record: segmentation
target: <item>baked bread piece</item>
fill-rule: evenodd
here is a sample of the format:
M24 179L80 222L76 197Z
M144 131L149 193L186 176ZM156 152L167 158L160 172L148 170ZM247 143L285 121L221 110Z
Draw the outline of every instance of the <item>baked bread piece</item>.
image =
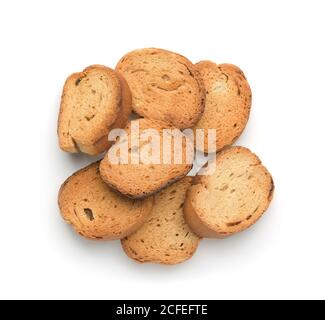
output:
M153 205L153 197L149 198L142 201L129 199L117 193L109 188L102 180L99 173L99 161L77 172L68 179L62 186L59 193L58 201L61 213L66 222L72 225L75 230L81 235L89 239L108 240L121 239L137 230L146 220L152 209Z
M184 57L175 53L160 49L149 48L151 49L142 49L133 51L124 56L117 65L116 70L121 72L129 84L133 98L133 110L138 114L146 118L165 121L171 124L177 128L183 129L193 127L202 116L204 109L205 91L201 80L197 71L192 63Z
M234 143L239 138L245 127L249 118L252 101L252 92L244 74L238 67L230 64L222 64L218 65L209 61L202 61L195 65L200 74L206 89L206 98L205 111L202 118L196 125L195 129L205 129L205 142L204 151L208 153L208 146L207 139L208 129L216 129L216 146L218 151Z
M109 144L107 137L109 131L115 128L124 128L127 123L131 110L132 101L130 89L122 76L116 72L104 66L98 65L94 65L87 68L82 72L73 74L67 79L64 86L58 123L58 128L59 144L62 150L73 153L82 152L92 155L96 155L101 153L109 148Z
M199 239L189 228L184 221L183 208L186 192L191 184L192 178L187 177L182 180L162 191L155 196L155 204L152 212L147 221L138 231L122 240L122 245L124 250L129 257L140 262L149 262L165 264L178 264L192 257L198 247Z
M187 140L184 134L180 130L172 128L167 124L159 121L155 121L147 119L138 119L130 122L125 130L128 135L125 139L119 139L112 147L102 161L100 167L100 172L103 180L109 185L121 193L131 198L143 198L156 193L162 189L186 176L193 166L193 153L187 153L186 141L188 141L189 149L193 149L193 141ZM174 143L177 140L171 137L171 148L166 148L163 153L163 129L175 129L181 142L177 145L181 147L181 158L179 164L175 163ZM137 125L139 128L139 135L136 137L141 137L147 129L155 129L156 134L154 139L144 139L138 146L131 137L131 127ZM118 153L118 148L127 145L127 161L123 163L115 163L108 155ZM153 141L157 140L158 137L158 148L160 148L160 154L156 162L150 160L154 160L150 155L158 153L152 150L151 146L154 146ZM168 156L172 160L170 164L164 164L164 160ZM132 163L132 157L139 159L138 163ZM142 155L148 153L148 157Z
M272 178L270 174L262 164L258 157L247 149L240 147L234 147L223 150L217 157L216 164L216 171L211 175L195 177L192 187L188 191L184 207L185 219L193 231L198 235L202 237L213 238L223 238L242 231L254 224L262 215L267 209L272 199L274 190L274 186Z

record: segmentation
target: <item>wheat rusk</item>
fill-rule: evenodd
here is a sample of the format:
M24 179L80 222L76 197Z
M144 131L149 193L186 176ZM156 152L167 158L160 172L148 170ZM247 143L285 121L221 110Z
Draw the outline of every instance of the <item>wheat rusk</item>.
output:
M60 148L65 151L73 153L82 152L92 155L96 155L101 153L109 148L109 144L107 136L110 131L115 128L124 128L128 120L131 110L132 100L129 88L123 77L118 73L104 66L98 65L94 65L87 68L82 72L73 74L66 80L63 91L58 122L58 132Z
M193 166L193 153L189 152L193 147L192 141L187 139L183 133L179 130L168 126L169 125L160 121L155 121L147 119L139 119L131 122L126 128L127 137L119 140L114 144L102 161L100 167L101 176L106 183L113 188L123 194L131 198L143 198L156 193L164 188L186 176ZM154 129L154 134L150 142L148 138L139 139L139 146L131 136L131 128L138 125L139 131L138 138L143 137L147 130ZM178 139L174 139L171 135L171 148L164 148L163 140L164 130L175 130ZM112 161L112 155L119 153L119 148L122 149L126 145L126 155L125 161ZM176 158L173 146L173 141L179 147L180 161L175 161ZM157 144L158 150L154 151L154 141L158 141ZM168 164L164 161L167 157L171 160ZM138 161L137 163L131 161L135 156ZM153 159L156 154L160 155L157 159ZM187 141L189 148L185 147Z
M153 206L153 198L148 198L145 200L132 200L122 196L109 188L102 180L99 173L99 162L88 166L72 175L62 186L59 193L58 201L62 217L81 235L89 239L108 240L121 239L137 230L143 224L150 213Z
M138 231L122 240L122 245L124 250L129 257L139 262L147 262L165 264L177 264L185 261L192 257L196 250L199 244L199 238L192 232L184 221L183 208L186 192L191 183L192 178L187 177L158 193L155 197L155 204L152 212L149 216L146 222Z
M246 125L249 118L252 100L252 93L247 80L244 74L237 66L229 64L222 64L218 65L209 61L202 61L195 65L204 83L206 91L206 101L204 114L195 127L197 129L204 129L205 137L204 151L207 152L217 151L213 149L208 150L208 129L212 129L216 130L216 147L218 151L234 143L242 133Z
M205 92L203 84L195 67L188 59L178 54L165 50L152 48L150 49L142 49L133 51L124 56L117 65L116 70L122 73L129 85L133 96L133 109L136 113L145 118L167 122L177 128L182 129L189 128L195 125L202 116L204 110Z
M273 197L274 187L273 179L268 171L262 164L258 157L247 149L240 147L231 147L223 151L217 156L216 165L216 171L208 175L195 177L193 184L188 191L184 208L185 219L193 231L198 235L202 237L213 238L223 238L234 234L244 230L253 225L262 215L267 209Z

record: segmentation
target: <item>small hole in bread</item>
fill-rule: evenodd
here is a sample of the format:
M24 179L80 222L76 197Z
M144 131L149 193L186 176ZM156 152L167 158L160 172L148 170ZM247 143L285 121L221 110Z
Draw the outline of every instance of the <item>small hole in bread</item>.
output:
M136 257L138 254L134 249L130 248L130 250Z
M92 120L95 116L94 114L90 116L85 116L85 119L88 121Z
M227 223L228 228L229 227L234 227L241 224L243 222L241 221L237 221L239 222L235 222Z
M91 209L87 208L84 209L85 214L90 221L93 221L94 219L93 211Z
M166 81L170 81L170 77L166 74L165 73L162 77L163 80Z
M229 187L227 184L225 185L219 189L221 190L219 191L226 191Z

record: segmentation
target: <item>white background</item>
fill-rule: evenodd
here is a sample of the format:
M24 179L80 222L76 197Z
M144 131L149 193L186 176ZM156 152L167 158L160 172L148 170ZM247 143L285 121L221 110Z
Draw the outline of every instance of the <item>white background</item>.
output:
M0 266L0 298L14 298L167 299L240 299L325 298L325 182L324 124L325 94L324 1L258 1L177 1L173 0L153 1L134 0L104 1L12 1L0 3L0 50L1 155ZM203 241L196 255L187 263L172 267L137 264L127 258L122 251L119 242L95 243L80 238L61 220L56 201L58 187L73 172L93 160L85 156L69 155L60 151L57 145L56 123L62 86L67 76L91 64L98 63L114 67L121 56L132 49L153 46L173 50L186 56L194 62L204 59L237 64L245 71L253 90L254 100L250 122L238 144L249 147L260 156L273 175L276 185L275 199L269 211L259 223L248 231L224 241Z

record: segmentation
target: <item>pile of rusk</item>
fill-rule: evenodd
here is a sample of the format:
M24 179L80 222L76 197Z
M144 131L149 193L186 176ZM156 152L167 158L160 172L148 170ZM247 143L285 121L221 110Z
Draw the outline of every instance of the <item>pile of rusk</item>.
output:
M181 164L115 163L105 156L101 162L96 162L77 172L67 179L60 189L58 202L62 216L81 235L89 239L102 240L121 240L123 249L129 257L138 261L167 264L178 264L192 257L198 247L201 238L224 238L245 230L256 222L267 209L273 197L274 187L272 177L256 155L244 147L230 147L242 133L249 118L252 99L251 89L243 72L236 66L229 64L218 65L209 61L203 61L194 65L183 56L166 50L149 48L130 52L121 59L114 70L101 65L93 65L81 72L70 75L64 86L58 123L58 135L61 149L67 152L98 155L125 141L118 139L114 142L108 142L108 135L114 128L125 128L126 132L130 132L131 124L137 124L141 130L156 129L160 135L167 128L187 129L216 129L216 169L207 175L187 176L193 166L185 162ZM135 120L129 121L132 112L139 116ZM134 149L130 144L128 151L130 156ZM203 151L208 152L206 143Z

